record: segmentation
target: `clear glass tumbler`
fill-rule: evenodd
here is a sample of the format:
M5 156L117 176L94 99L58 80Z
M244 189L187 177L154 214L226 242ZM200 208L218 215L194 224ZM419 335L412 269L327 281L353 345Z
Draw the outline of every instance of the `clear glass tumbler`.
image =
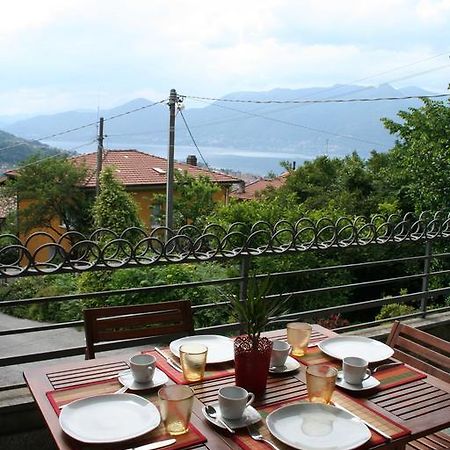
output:
M311 334L312 328L310 324L306 323L297 322L287 323L287 338L288 342L292 347L291 355L296 356L302 356L305 354L309 341Z
M325 365L313 365L306 368L306 377L308 397L310 402L329 404L331 401L332 395L334 391L336 379L338 372L337 368Z
M203 380L206 364L208 347L202 344L186 344L179 347L180 359L184 377L188 381L193 382Z
M174 436L183 434L187 432L189 428L190 419L192 411L194 396L194 392L190 387L183 385L172 385L161 388L158 392L161 416L165 426L166 430L169 434Z

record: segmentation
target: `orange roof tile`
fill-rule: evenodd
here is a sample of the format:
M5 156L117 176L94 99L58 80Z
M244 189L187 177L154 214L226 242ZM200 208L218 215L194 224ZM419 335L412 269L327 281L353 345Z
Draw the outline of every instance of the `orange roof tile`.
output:
M289 172L286 172L275 178L271 179L265 179L263 178L252 182L246 185L245 186L244 192L234 191L230 195L238 199L243 200L247 200L254 199L257 195L265 189L269 187L276 189L280 188L285 182Z
M165 185L166 179L167 159L139 151L134 149L128 150L104 150L103 167L112 165L116 167L116 176L119 181L126 186ZM209 177L213 181L222 184L231 184L240 182L241 180L235 177L183 163L175 162L174 165L175 170L182 170L195 177L202 175ZM94 153L83 154L72 158L73 161L85 164L89 171L90 175L86 183L86 187L95 187L95 172L97 155L95 151Z

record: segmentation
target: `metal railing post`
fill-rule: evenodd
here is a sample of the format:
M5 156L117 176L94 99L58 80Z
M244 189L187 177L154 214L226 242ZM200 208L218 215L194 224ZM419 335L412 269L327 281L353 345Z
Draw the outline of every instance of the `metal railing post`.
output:
M248 280L250 264L250 255L242 255L240 262L240 275L242 279L239 284L239 301L246 301L247 298ZM244 330L242 322L242 318L240 318L240 332L244 334Z
M421 300L421 304L420 308L422 312L422 317L424 318L426 317L428 301L429 297L429 286L430 272L432 252L432 243L428 240L425 245L425 255L423 272L424 274L422 280L422 289L423 295Z

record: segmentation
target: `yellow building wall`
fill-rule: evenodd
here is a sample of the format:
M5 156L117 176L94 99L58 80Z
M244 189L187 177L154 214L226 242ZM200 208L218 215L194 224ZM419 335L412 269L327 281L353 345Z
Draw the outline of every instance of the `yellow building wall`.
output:
M61 220L56 216L51 222L52 226L57 232L47 227L38 229L34 229L25 235L20 235L20 238L32 255L36 252L35 261L43 263L47 261L51 261L55 252L55 247L45 245L55 242L58 242L61 235L66 232L65 227L61 226ZM140 217L145 229L149 232L152 227L152 219L153 196L160 194L165 194L165 190L129 190L129 192L138 206ZM220 190L214 194L214 201L228 203L229 188L222 185ZM32 200L21 200L18 204L18 219L20 222L20 211L32 204ZM62 247L67 251L70 247L70 243L66 241L61 243ZM22 260L26 266L28 257L24 256ZM34 236L33 233L39 233Z

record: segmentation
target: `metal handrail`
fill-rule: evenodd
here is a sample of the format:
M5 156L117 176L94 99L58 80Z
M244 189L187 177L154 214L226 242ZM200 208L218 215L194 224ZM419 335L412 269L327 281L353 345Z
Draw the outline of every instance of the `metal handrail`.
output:
M338 249L404 242L426 242L450 237L450 213L439 211L435 213L423 212L418 217L409 212L402 217L398 215L348 218L343 216L335 220L325 217L315 221L304 216L292 224L283 219L273 224L261 221L249 226L235 222L226 229L218 224L210 224L202 229L189 225L177 230L168 230L164 227L156 228L149 233L136 227L128 228L119 234L107 229L96 230L88 236L70 230L57 238L46 232L35 232L23 241L11 234L0 235L0 276L7 278L65 272L101 270L112 270L129 267L147 267L164 264L236 259L245 256L253 257L257 256L306 252L313 250ZM32 243L44 241L35 249ZM166 241L160 236L170 236Z
M446 241L450 236L450 214L441 212L423 213L418 217L408 214L403 217L343 218L333 221L324 217L316 222L305 217L291 224L283 220L272 225L261 221L241 232L244 224L233 224L227 229L211 223L203 231L189 225L177 231L158 229L147 235L144 230L128 229L119 235L107 230L98 230L89 236L69 232L54 242L59 250L46 262L36 260L44 248L51 248L53 244L38 247L33 253L27 246L39 237L53 238L47 233L36 233L23 242L13 235L0 235L0 274L5 278L30 276L132 267L144 267L191 262L199 264L208 261L236 260L241 262L241 274L235 277L156 286L142 287L3 301L0 306L11 308L41 303L48 303L173 290L179 288L192 289L202 286L241 285L240 296L244 299L250 259L257 257L275 257L294 253L336 251L374 245L426 244L426 254L381 260L308 268L272 273L273 278L356 270L410 262L423 262L423 270L413 274L330 286L322 286L282 293L281 295L299 297L378 286L401 282L422 280L422 289L412 293L366 300L344 305L338 305L287 314L281 320L309 319L314 316L363 310L388 304L422 300L422 311L399 317L415 317L430 312L427 303L429 298L450 294L450 287L429 289L430 278L448 274L450 270L431 270L430 260L447 259L450 253L444 252L432 254L431 243L437 240ZM84 347L78 347L0 358L0 366L39 361L84 354ZM0 330L0 336L5 336L83 326L83 321L78 320L65 323L48 324L11 330ZM240 323L215 325L195 330L199 333L227 333L239 330ZM136 345L136 341L100 344L99 351ZM220 302L193 306L194 315L200 311L229 305L225 300ZM345 331L385 322L390 318L339 328ZM113 239L105 245L95 239L107 235ZM135 244L130 235L137 232L142 236ZM172 236L167 242L160 240L159 235ZM5 265L5 257L17 257ZM268 295L267 300L276 298L280 295ZM450 307L436 310L447 311ZM266 277L261 273L255 277Z

